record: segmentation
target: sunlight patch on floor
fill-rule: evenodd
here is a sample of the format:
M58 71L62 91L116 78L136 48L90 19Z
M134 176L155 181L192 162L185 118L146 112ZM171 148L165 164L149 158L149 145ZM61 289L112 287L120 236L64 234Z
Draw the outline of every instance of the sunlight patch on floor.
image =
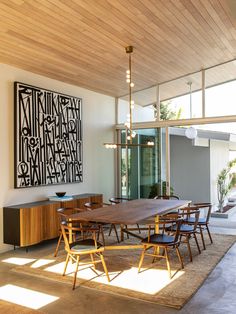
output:
M55 260L43 259L39 259L37 260L29 267L34 268L39 268L39 267L47 265L51 263L55 262Z
M78 278L84 281L91 280L95 282L120 288L133 290L138 292L143 293L154 295L167 286L182 276L186 272L180 269L177 273L176 270L172 270L172 279L169 278L169 274L167 270L163 269L151 268L147 269L143 268L139 274L137 267L132 267L128 269L113 272L109 272L111 282L109 283L106 276L103 271L99 265L99 270L94 270L92 264L85 265L81 262L77 276ZM65 263L63 262L46 268L45 271L47 271L59 274L63 273ZM75 268L75 263L73 264L69 261L66 273L67 276L73 276Z
M12 258L8 258L4 260L2 260L2 262L7 263L18 265L25 265L30 263L36 260L37 259L22 258L14 257L10 257Z
M54 265L48 267L43 270L46 271L51 272L57 274L62 274L64 269L65 263L66 262L61 262L59 263L58 263ZM74 263L73 265L75 265ZM68 266L69 268L69 265Z
M54 296L47 294L24 288L14 285L9 284L4 286L0 287L0 299L6 301L29 308L37 310L48 304L53 302L59 299L59 297Z

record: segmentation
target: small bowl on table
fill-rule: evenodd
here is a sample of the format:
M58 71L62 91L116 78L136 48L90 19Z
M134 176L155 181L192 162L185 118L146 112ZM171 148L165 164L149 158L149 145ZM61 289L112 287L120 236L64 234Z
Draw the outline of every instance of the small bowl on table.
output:
M56 192L55 194L59 197L61 197L65 196L66 192Z

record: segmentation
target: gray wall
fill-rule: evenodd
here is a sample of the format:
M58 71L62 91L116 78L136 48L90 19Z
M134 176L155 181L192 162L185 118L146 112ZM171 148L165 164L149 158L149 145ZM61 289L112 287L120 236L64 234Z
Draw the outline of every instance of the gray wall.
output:
M170 135L170 180L171 185L174 189L174 194L178 195L182 199L186 199L191 200L197 202L210 201L210 197L211 193L210 188L210 148L206 147L192 146L192 140L187 139L186 137Z

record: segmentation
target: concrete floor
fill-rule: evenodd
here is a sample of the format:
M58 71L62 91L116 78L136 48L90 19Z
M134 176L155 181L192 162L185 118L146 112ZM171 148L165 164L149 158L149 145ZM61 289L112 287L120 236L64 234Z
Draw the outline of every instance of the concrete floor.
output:
M91 289L78 287L75 291L71 291L71 286L69 285L12 272L9 270L15 266L1 261L10 257L18 257L35 258L46 255L52 252L55 246L55 242L49 242L32 247L27 254L24 249L19 249L0 254L0 287L6 284L13 284L25 288L34 290L59 297L58 300L40 309L41 312L46 313L58 314L63 313L75 313L86 314L95 312L96 314L103 313L121 314L158 313L169 314L173 313L194 314L220 314L218 313L232 314L236 313L236 243L230 250L210 275L203 285L189 302L181 310L177 310L145 302L97 291ZM229 233L235 234L235 230L230 228L213 226L212 227L216 233L225 233L225 229Z

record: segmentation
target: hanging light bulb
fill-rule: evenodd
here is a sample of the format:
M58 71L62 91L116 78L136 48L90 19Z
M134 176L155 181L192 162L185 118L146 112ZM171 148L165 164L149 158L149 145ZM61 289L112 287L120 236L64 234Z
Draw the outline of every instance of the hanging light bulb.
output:
M134 87L134 83L132 81L131 60L131 55L133 51L133 46L127 46L125 49L127 54L129 55L129 68L126 72L126 82L128 83L129 89L128 100L129 110L126 121L124 124L126 128L126 143L118 143L114 144L110 143L104 143L105 147L108 148L117 148L117 146L129 146L133 146L150 147L154 145L154 142L149 141L148 143L144 144L132 143L133 138L135 138L136 134L136 132L132 130L132 109L134 109L134 104L135 106L134 100L132 100L132 88Z

